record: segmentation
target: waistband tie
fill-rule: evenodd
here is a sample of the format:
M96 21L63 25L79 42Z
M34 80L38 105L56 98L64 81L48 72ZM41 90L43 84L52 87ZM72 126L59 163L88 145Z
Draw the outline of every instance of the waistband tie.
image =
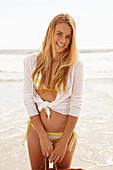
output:
M49 102L45 101L43 102L39 102L37 103L38 107L39 112L40 111L44 108L48 117L49 120L50 114L50 110L48 106L49 104Z

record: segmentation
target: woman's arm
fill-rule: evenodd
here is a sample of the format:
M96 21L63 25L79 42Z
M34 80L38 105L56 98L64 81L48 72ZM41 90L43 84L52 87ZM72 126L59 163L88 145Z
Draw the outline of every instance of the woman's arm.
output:
M72 133L76 125L78 118L79 117L75 117L68 115L67 121L62 137L59 139L53 144L55 148L50 156L48 160L50 160L48 161L52 160L51 162L53 161L55 165L57 162L61 162L62 161L64 157L68 147L69 141L72 135Z
M38 115L30 117L31 121L32 125L33 124L38 135L40 140L40 143L43 155L46 155L47 158L52 152L53 151L53 147L50 140L49 139L43 126L41 122L40 117L41 116Z
M84 89L84 84L85 86L84 79L84 65L82 61L80 59L79 61L75 67L73 81L72 94L70 100L70 109L69 113L65 127L62 137L58 140L56 142L54 145L55 148L50 157L49 160L54 160L54 163L58 162L56 161L60 162L62 161L66 152L69 140L70 140L72 133L76 125L78 118L80 112L82 107L82 101Z
M76 117L68 115L67 121L66 124L62 137L62 141L64 141L67 145L71 137L73 131L76 125L78 118L79 117Z
M83 100L83 96L85 84L84 77L84 64L80 59L77 64L76 66L75 64L74 77L73 82L72 93L70 101L70 109L69 114L67 120L66 126L65 127L64 132L62 137L65 142L68 142L69 141L73 131L76 125L79 115L80 112L82 108Z
M40 118L39 113L35 104L35 102L33 98L33 91L36 92L33 86L32 78L33 66L35 64L36 60L35 56L31 55L24 58L24 87L23 91L24 99L24 103L26 107L27 112L31 120L32 125L33 124L38 135L40 140L40 143L43 155L49 156L53 149L53 147L49 139L48 138L48 137L42 124Z
M27 56L24 59L24 83L23 94L24 104L26 108L27 112L29 116L30 117L36 115L40 114L39 113L36 107L35 102L33 98L33 90L34 86L33 88L32 74L34 65L36 61L36 60L35 56L31 55Z

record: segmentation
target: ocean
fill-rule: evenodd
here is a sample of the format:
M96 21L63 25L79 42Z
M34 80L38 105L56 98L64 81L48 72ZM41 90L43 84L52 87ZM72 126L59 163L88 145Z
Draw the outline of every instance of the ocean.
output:
M113 165L113 49L102 49L98 50L92 49L87 50L81 49L83 50L79 50L79 57L84 61L85 67L85 82L84 101L82 110L77 125L75 129L79 137L76 150L73 158L72 167L78 160L84 163L85 168L90 169L93 167L108 167ZM30 170L30 165L28 156L27 145L23 146L22 143L27 127L26 122L28 118L25 107L23 103L23 60L25 56L30 54L36 52L36 50L1 50L0 53L0 117L0 154L0 170ZM77 166L81 167L81 164L77 164Z

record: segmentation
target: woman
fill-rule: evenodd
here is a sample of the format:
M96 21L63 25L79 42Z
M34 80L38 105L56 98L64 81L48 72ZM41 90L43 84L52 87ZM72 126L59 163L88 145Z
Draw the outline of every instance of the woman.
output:
M27 136L28 148L31 166L33 170L39 169L43 162L44 154L50 162L57 163L57 168L69 168L71 164L73 154L76 146L77 140L77 135L73 131L76 125L80 111L82 106L82 102L84 86L84 65L82 61L78 57L78 53L76 43L76 28L75 23L71 16L67 14L59 14L53 18L49 26L44 40L42 46L42 50L38 55L33 54L25 57L24 62L24 103L30 119L28 122L29 128Z

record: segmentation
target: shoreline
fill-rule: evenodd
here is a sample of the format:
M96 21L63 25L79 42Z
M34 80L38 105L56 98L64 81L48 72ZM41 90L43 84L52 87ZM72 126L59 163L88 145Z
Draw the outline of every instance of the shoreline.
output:
M100 166L95 163L89 161L85 161L81 160L80 159L77 155L74 155L73 158L71 166L71 168L76 168L74 169L79 168L81 168L85 170L113 170L113 165L102 165L104 166L100 165Z

